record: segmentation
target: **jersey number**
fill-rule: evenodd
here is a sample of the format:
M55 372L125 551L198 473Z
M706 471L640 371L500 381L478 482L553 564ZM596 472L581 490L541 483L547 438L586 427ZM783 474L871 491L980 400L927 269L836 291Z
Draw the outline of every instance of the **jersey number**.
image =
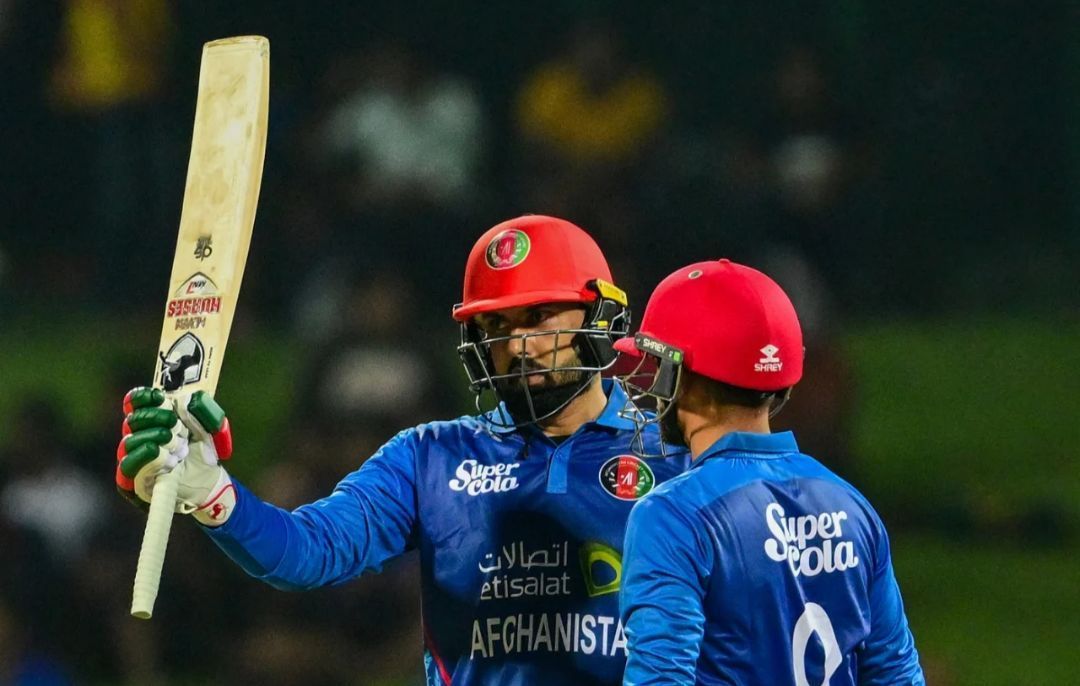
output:
M841 665L843 660L831 621L823 608L816 603L806 603L804 612L796 623L792 638L792 654L794 677L796 686L810 686L806 673L805 662L805 654L811 636L816 633L824 648L824 680L820 686L829 686L831 677Z

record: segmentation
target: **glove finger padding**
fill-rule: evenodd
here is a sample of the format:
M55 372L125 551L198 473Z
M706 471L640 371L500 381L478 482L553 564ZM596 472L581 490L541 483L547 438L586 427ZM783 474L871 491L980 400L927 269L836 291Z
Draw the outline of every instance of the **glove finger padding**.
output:
M125 417L122 428L122 437L117 450L116 484L123 495L143 508L151 500L157 477L176 469L178 480L176 512L192 515L205 526L217 526L227 520L236 504L236 491L228 474L219 464L219 459L227 458L232 452L231 428L223 410L208 393L200 391L190 395L166 396L160 389L141 387L128 392L124 400Z
M189 396L181 396L177 399L176 408L182 422L191 432L193 442L209 442L213 444L217 460L229 460L233 451L233 446L230 423L223 410L209 393L201 390Z
M117 449L116 485L127 498L149 502L153 486L157 476L174 468L186 456L189 432L175 412L162 406L166 401L164 393L160 389L142 387L131 390L125 397L123 407L127 413L122 426L122 437Z
M174 430L156 428L136 432L122 439L118 448L117 485L123 490L132 491L142 500L149 502L152 494L153 486L158 476L174 469L187 456L189 449L187 431L179 423Z
M125 417L124 421L125 433L133 433L147 429L158 428L171 429L179 419L178 415L171 409L152 407L136 409Z
M165 395L161 389L148 387L138 387L129 391L125 396L123 402L123 413L125 416L133 413L137 409L149 407L161 407L166 406Z

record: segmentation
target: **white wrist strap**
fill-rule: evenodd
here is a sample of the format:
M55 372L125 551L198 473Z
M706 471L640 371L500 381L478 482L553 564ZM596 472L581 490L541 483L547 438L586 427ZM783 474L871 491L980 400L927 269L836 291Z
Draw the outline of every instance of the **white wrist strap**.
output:
M191 511L194 518L205 526L215 527L224 524L231 515L236 505L236 490L229 475L223 468L219 468L219 475L218 482L211 491L209 499L199 507Z

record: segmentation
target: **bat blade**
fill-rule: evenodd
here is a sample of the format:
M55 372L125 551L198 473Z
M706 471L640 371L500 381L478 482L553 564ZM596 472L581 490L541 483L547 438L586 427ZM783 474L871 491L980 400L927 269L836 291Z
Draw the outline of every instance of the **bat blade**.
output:
M191 152L179 230L161 335L155 383L169 392L215 390L228 339L249 247L261 181L265 147L268 98L268 41L261 37L238 37L209 42L204 47Z
M154 385L164 389L167 395L216 390L248 253L260 188L265 151L269 85L269 40L260 36L242 36L208 42L203 49L192 143L179 230L154 375ZM134 583L131 615L149 620L156 598L175 505L179 469L156 482Z

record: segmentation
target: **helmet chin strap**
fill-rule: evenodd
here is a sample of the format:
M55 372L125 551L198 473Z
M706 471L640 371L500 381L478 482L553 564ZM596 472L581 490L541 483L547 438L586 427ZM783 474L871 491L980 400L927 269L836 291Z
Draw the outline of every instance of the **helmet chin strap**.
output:
M793 387L788 387L782 395L778 395L774 394L769 411L769 419L773 418L780 412L790 399Z
M690 448L694 437L703 431L722 425L722 423L702 418L702 421L690 431L686 432L683 428L679 427L679 439L683 447ZM675 402L672 402L668 411L672 414L671 421L674 426L673 428L678 426L677 416L678 408Z
M685 443L689 446L694 437L702 431L716 425L704 422L692 431L686 434L684 438Z

